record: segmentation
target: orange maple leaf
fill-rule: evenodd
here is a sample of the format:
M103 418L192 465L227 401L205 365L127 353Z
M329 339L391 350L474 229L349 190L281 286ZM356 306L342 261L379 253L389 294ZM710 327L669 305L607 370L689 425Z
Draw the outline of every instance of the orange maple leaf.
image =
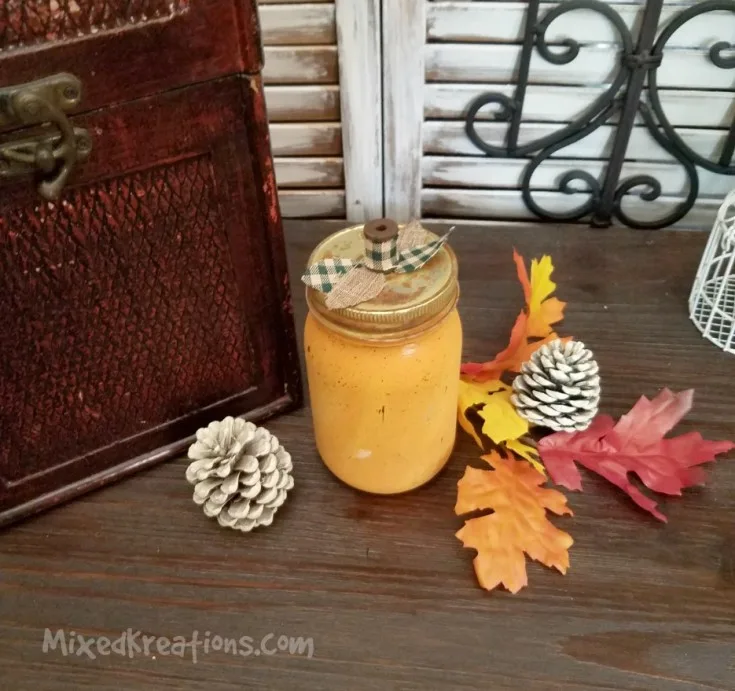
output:
M569 549L573 543L571 536L557 528L545 517L547 509L558 515L573 515L567 505L565 496L556 490L540 487L546 480L544 476L524 461L518 461L511 455L504 459L496 452L482 457L494 470L481 470L468 466L459 482L455 514L460 515L475 511L491 509L493 513L469 519L456 534L464 546L478 550L473 562L478 582L485 589L492 590L501 584L514 594L528 584L524 554L565 574L569 566Z
M518 277L523 289L526 305L517 318L512 330L508 346L491 360L483 363L466 363L462 365L461 373L471 380L482 382L500 378L503 372L508 371L519 372L522 364L527 361L532 353L546 343L557 338L551 326L563 318L565 303L551 296L557 285L550 279L554 267L550 256L544 255L540 260L532 259L530 279L522 256L514 249L514 259L517 269Z

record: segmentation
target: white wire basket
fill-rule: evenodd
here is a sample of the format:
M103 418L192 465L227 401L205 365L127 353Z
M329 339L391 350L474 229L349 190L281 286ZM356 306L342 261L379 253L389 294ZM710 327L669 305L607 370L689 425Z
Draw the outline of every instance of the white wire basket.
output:
M728 194L718 212L716 220L702 258L689 299L690 318L705 337L727 352L735 354L735 189Z

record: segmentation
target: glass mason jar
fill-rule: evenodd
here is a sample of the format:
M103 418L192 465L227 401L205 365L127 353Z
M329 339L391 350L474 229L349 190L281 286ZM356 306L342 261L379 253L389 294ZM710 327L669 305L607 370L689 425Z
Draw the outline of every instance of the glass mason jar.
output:
M458 298L457 260L447 244L423 267L411 273L385 273L386 285L379 296L350 308L327 309L324 293L307 287L309 313L306 320L304 347L316 444L323 462L338 478L356 489L379 494L401 493L425 484L444 467L453 449L456 432L456 413L463 332L456 306ZM356 259L363 253L363 226L354 226L329 236L312 252L309 265L329 257ZM438 238L427 231L429 241Z

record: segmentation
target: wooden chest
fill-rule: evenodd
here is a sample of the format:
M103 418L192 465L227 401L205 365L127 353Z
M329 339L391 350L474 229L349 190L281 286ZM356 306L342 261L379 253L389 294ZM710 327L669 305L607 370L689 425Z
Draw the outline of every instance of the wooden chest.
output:
M279 210L275 192L260 71L262 67L255 2L244 0L17 0L0 3L0 525L179 454L197 427L232 413L258 419L301 403L301 393Z

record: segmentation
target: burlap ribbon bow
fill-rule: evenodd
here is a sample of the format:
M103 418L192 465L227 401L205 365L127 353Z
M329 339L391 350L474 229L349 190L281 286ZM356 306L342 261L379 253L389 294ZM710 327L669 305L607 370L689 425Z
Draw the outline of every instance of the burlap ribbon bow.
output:
M364 245L364 255L356 260L337 257L326 258L308 267L301 279L308 286L326 294L325 304L329 310L353 306L378 296L386 284L385 273L408 273L420 269L443 247L453 229L449 230L443 237L427 242L427 232L418 221L410 221L402 230L390 219L382 219L366 224L363 231Z

